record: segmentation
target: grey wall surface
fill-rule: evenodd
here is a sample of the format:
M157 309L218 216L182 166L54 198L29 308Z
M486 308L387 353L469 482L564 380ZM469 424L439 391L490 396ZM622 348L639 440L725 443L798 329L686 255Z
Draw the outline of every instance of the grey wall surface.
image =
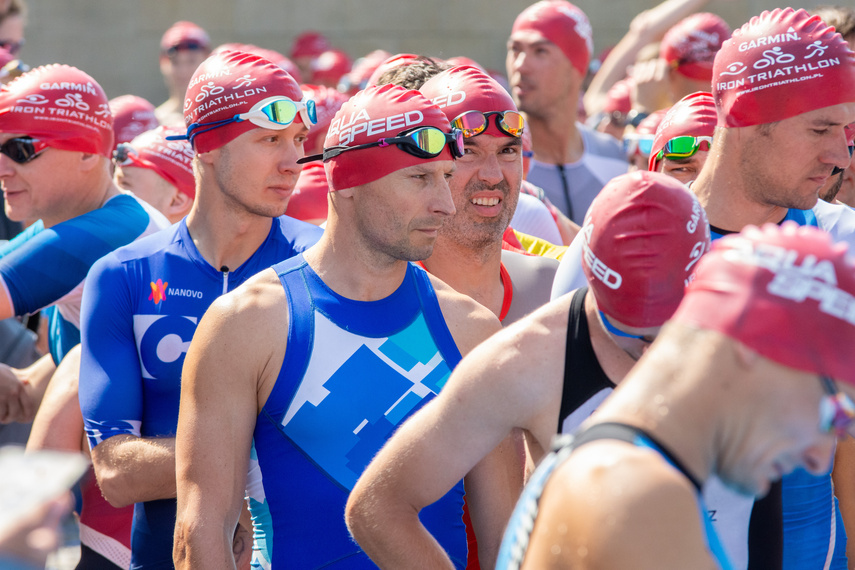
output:
M31 65L59 62L74 65L96 77L110 97L132 92L158 104L167 97L158 69L159 37L175 20L188 19L207 29L215 45L227 42L252 43L288 54L292 40L303 30L314 29L323 32L336 47L346 50L354 59L378 47L394 53L411 52L443 57L466 55L493 69L504 69L505 43L514 18L531 1L515 0L315 0L297 2L292 0L28 0L29 22L22 58ZM575 3L585 11L592 23L597 51L620 40L634 15L659 3L655 0L579 0ZM763 10L782 5L772 0L711 0L703 9L719 14L735 28ZM827 2L805 1L800 6L808 8Z

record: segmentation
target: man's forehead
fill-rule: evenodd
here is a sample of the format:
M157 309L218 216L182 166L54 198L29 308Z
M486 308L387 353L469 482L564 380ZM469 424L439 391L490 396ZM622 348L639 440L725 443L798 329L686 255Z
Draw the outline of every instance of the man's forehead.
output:
M844 103L809 111L792 118L797 119L801 122L813 125L847 125L855 121L855 102L850 103Z
M535 30L519 30L512 33L508 41L508 45L515 44L522 45L528 47L533 47L542 45L546 47L552 47L556 49L561 49L555 44L549 40L539 32Z
M503 134L484 133L472 137L464 138L464 145L467 147L475 147L481 149L504 148L522 147L522 137L514 137Z
M451 160L442 160L438 161L432 161L420 163L400 169L396 172L406 175L423 174L433 174L451 172L455 169L455 162Z

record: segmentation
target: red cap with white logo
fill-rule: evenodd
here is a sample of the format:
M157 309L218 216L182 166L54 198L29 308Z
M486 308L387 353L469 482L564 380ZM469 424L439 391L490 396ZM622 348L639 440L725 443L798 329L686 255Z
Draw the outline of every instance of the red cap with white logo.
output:
M812 226L799 226L793 221L779 226L767 224L760 228L748 226L740 233L717 240L711 251L698 265L697 273L673 319L686 324L717 331L742 343L764 357L794 369L810 372L855 384L855 353L844 346L848 340L855 338L855 268L844 243L834 243L826 232Z
M679 136L712 137L716 126L717 116L714 100L710 93L698 92L686 96L675 104L668 110L657 129L649 159L649 170L655 171L658 166L657 154L663 149L668 141Z
M324 144L325 149L341 145L350 147L378 141L382 138L390 138L419 127L435 127L446 133L450 133L450 124L442 110L418 91L390 84L370 87L358 93L342 106L333 119ZM429 162L454 159L447 144L436 158L418 158L392 145L385 147L374 147L344 152L324 162L331 190L340 190L370 183L398 170Z
M56 149L89 153L110 157L113 150L113 121L106 95L100 85L89 75L73 66L52 64L36 68L22 75L0 89L0 132L23 134L39 139Z
M159 123L155 115L155 106L144 98L129 94L110 99L109 104L113 117L114 145L129 142L142 133L158 127Z
M136 153L131 152L127 154L128 165L153 170L183 193L191 198L195 198L195 181L192 166L192 160L195 154L189 142L185 140L166 140L166 136L180 135L183 131L170 127L160 126L153 130L148 131L133 139L130 145Z
M592 30L590 23L584 12L574 5L564 0L542 0L525 9L515 20L511 34L523 31L534 31L560 48L564 54L581 75L585 77L593 49Z
M681 74L691 79L702 81L711 81L713 73L713 62L723 42L731 36L731 30L728 24L720 17L711 13L696 13L684 19L669 30L664 37L660 44L660 57L666 61Z
M210 48L210 39L207 33L204 29L192 22L186 21L178 21L165 32L161 40L161 50L164 54L171 48L179 47L189 43L193 43L206 50Z
M323 163L310 163L305 165L297 180L295 187L288 204L286 215L301 220L316 223L327 218L328 214L328 204L327 197L329 190Z
M580 233L583 246L583 268L600 310L623 325L641 328L661 326L674 312L682 299L685 286L692 278L697 262L710 246L709 225L704 211L697 199L683 184L665 174L643 171L638 171L613 178L601 191L591 205Z
M815 16L811 16L803 9L784 8L767 11L753 18L724 43L715 60L713 80L713 93L718 111L718 127L742 127L770 123L822 108L855 101L855 56L841 36Z
M513 111L518 110L509 93L504 89L491 77L479 69L471 66L457 66L435 75L420 88L420 92L441 108L450 122L465 112L476 110L483 113ZM495 136L508 136L501 132L497 126L495 118L491 116L483 133Z
M294 79L280 67L257 55L235 51L223 51L211 56L202 63L192 77L185 96L184 109L185 124L207 124L230 119L236 115L248 112L258 102L276 96L284 96L298 103L302 100L302 92ZM224 145L242 134L258 127L248 120L226 124L207 130L203 126L198 129L200 134L194 135L191 142L198 153L208 152ZM299 112L295 121L301 121Z

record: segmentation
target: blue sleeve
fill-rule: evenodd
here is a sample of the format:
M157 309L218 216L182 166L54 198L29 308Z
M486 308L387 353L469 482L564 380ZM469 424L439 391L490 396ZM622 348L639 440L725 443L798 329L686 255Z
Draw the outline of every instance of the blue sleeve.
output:
M149 224L148 214L131 196L116 196L103 207L35 233L24 232L20 241L16 238L7 244L0 259L0 273L8 289L17 315L32 313L53 303L68 293L83 280L94 262L116 248L129 243L142 234Z
M85 284L81 309L82 349L79 389L79 396L86 434L91 448L110 437L122 434L140 435L143 407L143 391L141 369L133 329L133 296L125 268L113 253L94 264Z

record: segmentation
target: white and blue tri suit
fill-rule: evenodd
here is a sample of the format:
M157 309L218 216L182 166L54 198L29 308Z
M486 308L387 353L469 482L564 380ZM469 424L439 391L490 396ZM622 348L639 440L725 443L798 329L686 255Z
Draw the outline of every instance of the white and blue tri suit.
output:
M15 314L19 316L32 314L48 306L50 349L55 363L59 363L66 353L80 342L80 304L84 280L91 266L104 255L139 238L156 232L168 226L168 222L162 214L131 194L122 193L112 197L101 207L46 229L40 220L30 226L0 249L0 273L11 298Z
M312 246L323 232L317 227L282 215L272 220L268 236L250 258L239 267L230 271L221 271L211 266L197 250L184 220L164 231L117 250L96 263L89 275L84 291L82 309L82 328L83 346L79 393L87 437L92 448L111 437L122 434L146 437L175 437L178 416L181 373L185 355L201 317L216 298L234 289L257 273ZM174 498L135 504L132 538L132 568L172 568L172 549L176 507Z
M351 538L343 521L346 500L362 471L399 426L440 391L461 356L444 320L428 274L410 263L402 283L389 297L367 303L344 298L330 289L300 255L274 267L286 292L290 317L286 354L276 383L257 420L253 441L251 474L247 489L255 530L253 567L363 569L376 567ZM467 556L466 533L462 520L463 488L462 480L438 501L419 512L422 523L446 551L457 568L465 568Z

